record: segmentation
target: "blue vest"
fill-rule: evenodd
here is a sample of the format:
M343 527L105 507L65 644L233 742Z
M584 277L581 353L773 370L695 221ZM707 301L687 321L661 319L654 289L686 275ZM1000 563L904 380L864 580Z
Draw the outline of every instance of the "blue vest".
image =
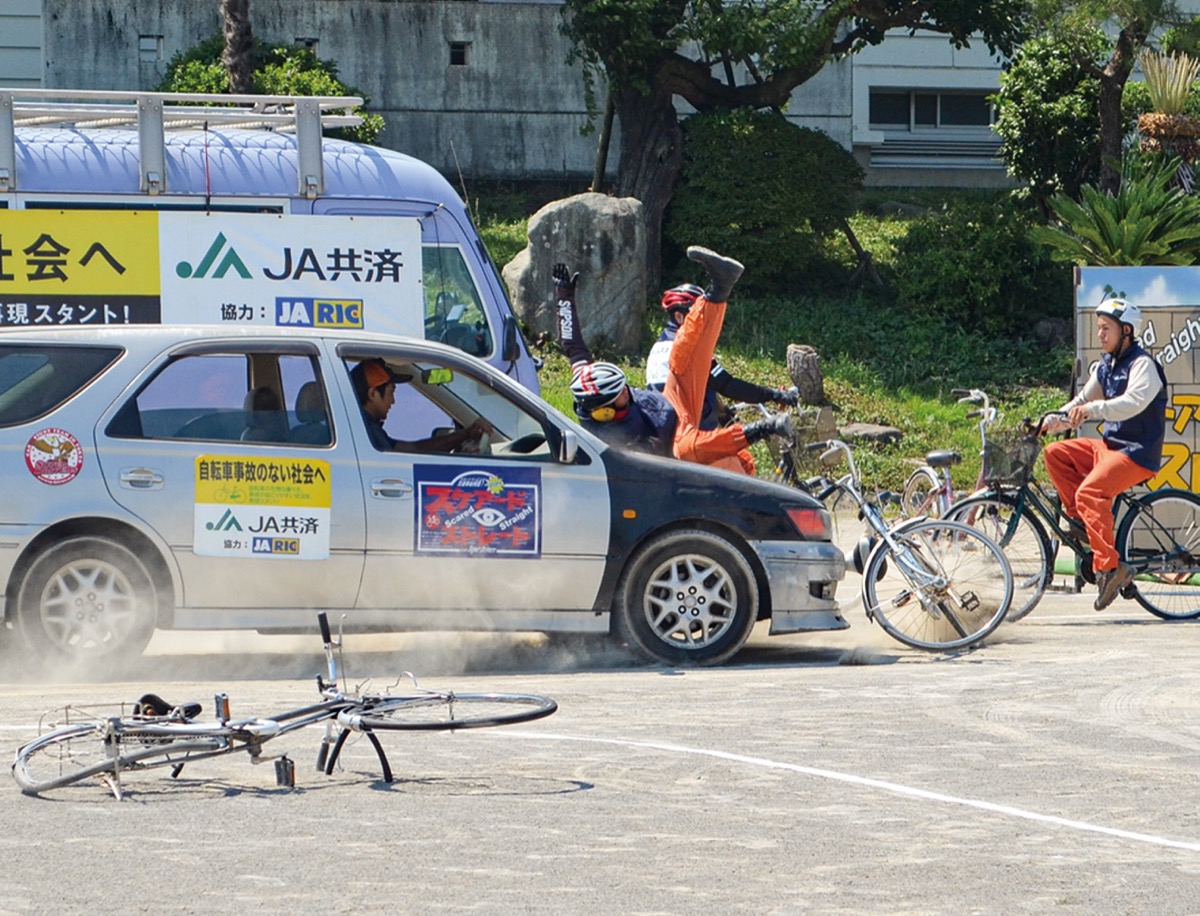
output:
M1134 343L1115 363L1111 354L1104 354L1097 370L1097 377L1106 399L1114 398L1124 393L1128 385L1129 371L1134 361L1143 356L1150 359L1162 383L1159 393L1143 411L1131 418L1120 421L1104 420L1103 439L1108 446L1127 455L1140 466L1156 473L1160 470L1163 441L1165 434L1166 381L1162 366L1140 346Z

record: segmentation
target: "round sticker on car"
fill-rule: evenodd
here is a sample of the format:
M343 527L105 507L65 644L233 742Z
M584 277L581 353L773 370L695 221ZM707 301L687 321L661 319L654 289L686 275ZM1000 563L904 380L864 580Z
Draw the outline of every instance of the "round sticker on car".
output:
M46 484L55 485L67 483L80 472L83 462L83 452L79 442L71 433L59 428L47 428L33 435L27 444L25 452L27 467L38 480Z

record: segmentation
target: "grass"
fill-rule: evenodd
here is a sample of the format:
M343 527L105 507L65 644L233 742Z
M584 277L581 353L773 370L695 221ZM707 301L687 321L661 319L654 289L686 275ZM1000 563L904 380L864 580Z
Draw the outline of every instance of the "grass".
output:
M827 282L803 288L803 295L781 299L732 299L717 354L733 375L773 386L790 384L785 364L788 343L813 345L821 356L827 399L832 403L838 426L859 422L897 427L903 435L898 445L856 449L856 459L869 486L897 490L928 450L949 448L962 453L965 461L954 469L956 482L973 483L979 471L978 428L949 392L956 387L986 389L1003 415L1002 427L1061 405L1066 399L1072 351L1051 351L1030 342L975 338L942 321L914 319L871 289L847 291ZM471 206L484 240L497 264L503 265L525 246L525 219L515 215L511 196L495 206L478 200ZM885 276L907 225L901 217L871 214L888 195L876 194L850 224ZM546 362L541 374L542 397L571 415L570 370L556 344L546 344L537 353ZM622 367L635 387L644 381L644 358L662 326L662 312L652 303L647 306L643 347L638 354L596 353ZM848 276L856 261L847 241L837 236L827 245L827 258ZM938 206L936 194L921 190L900 199L923 206ZM759 467L770 470L766 447L755 446Z

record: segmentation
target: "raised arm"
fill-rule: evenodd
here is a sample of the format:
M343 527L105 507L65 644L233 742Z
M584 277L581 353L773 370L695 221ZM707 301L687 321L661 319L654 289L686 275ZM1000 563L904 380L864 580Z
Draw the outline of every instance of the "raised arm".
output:
M557 330L559 342L573 369L577 369L593 361L592 355L584 340L575 303L575 295L579 276L578 272L571 274L565 264L559 263L554 265L552 272L556 302L556 314Z

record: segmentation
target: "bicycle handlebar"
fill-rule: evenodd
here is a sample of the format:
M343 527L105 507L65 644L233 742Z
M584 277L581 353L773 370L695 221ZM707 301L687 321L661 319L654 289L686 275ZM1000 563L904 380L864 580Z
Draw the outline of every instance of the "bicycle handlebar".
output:
M332 642L332 637L327 615L324 611L318 613L318 622L323 642L328 647Z

